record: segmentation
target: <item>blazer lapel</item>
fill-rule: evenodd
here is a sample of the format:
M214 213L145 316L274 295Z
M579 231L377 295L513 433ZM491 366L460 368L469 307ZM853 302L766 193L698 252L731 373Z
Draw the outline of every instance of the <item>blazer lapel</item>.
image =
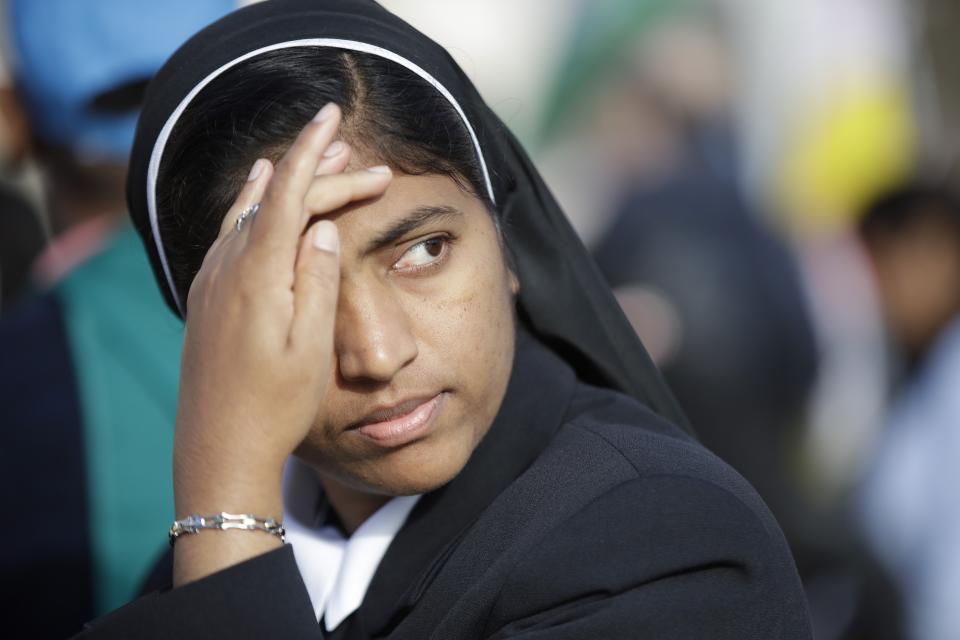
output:
M560 426L576 382L573 372L563 361L520 328L512 372L502 406L487 435L477 447L464 469L447 485L422 497L393 541L376 572L362 604L349 623L365 630L364 635L375 636L383 634L395 627L414 605L464 534L485 508L525 470L548 444Z

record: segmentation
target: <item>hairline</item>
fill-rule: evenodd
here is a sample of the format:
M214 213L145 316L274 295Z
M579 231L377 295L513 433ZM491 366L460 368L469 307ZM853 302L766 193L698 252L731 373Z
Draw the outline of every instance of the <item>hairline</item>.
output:
M237 57L216 69L193 87L167 119L155 141L150 157L147 174L147 204L151 233L166 280L167 286L181 316L185 316L185 307L177 292L160 233L156 190L161 162L168 141L181 116L196 96L215 79L238 64L267 52L297 47L327 47L372 54L399 64L417 75L429 84L447 100L459 115L467 130L475 149L489 198L492 204L497 204L490 176L479 140L473 127L462 108L450 92L431 75L413 62L385 48L354 40L327 38L313 38L292 40L265 46Z

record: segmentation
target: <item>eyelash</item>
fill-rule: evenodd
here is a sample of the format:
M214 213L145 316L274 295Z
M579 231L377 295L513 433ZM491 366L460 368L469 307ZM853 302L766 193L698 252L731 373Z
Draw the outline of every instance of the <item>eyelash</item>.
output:
M417 274L437 268L443 264L448 258L453 239L450 235L436 235L422 240L410 246L394 264L394 270L402 273L411 274ZM427 246L438 241L442 244L441 249L441 253L428 263L421 265L416 265L408 267L397 267L410 253L419 248Z

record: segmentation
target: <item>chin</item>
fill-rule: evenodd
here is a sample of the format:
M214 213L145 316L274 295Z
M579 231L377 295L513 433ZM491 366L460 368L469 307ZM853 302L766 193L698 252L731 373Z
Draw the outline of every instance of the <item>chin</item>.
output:
M424 494L440 488L457 476L469 460L476 443L474 438L436 439L427 438L368 461L345 468L341 467L325 474L353 490L382 495L397 496Z

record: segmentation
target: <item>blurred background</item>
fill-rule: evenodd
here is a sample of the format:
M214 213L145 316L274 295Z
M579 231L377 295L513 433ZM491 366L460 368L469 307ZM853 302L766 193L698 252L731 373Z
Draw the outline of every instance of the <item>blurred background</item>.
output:
M791 544L808 596L817 638L960 639L960 381L960 75L960 4L951 0L383 0L387 6L448 48L496 111L526 144L681 402L703 442L751 481L774 511ZM151 2L8 1L2 5L3 63L0 68L0 462L5 505L31 527L2 532L3 602L10 619L28 620L35 637L63 637L87 619L133 597L162 546L172 512L169 469L180 329L159 299L139 246L123 217L122 173L138 97L150 75L185 36L228 10L236 2L168 2L143 13ZM53 579L63 603L57 616L34 595Z

